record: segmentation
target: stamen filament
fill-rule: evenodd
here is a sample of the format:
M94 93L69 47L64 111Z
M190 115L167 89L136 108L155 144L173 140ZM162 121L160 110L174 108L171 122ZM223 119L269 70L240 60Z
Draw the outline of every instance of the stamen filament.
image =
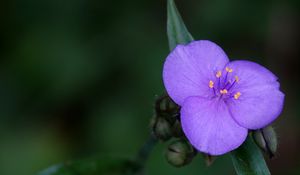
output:
M236 80L228 87L228 91L229 90L235 85L236 81Z
M214 87L213 89L214 95L216 95L216 91Z
M234 70L228 67L226 67L225 70L226 70L226 74L224 80L224 84L227 80L228 73L232 73L233 71Z
M232 88L235 84L235 82L236 84L239 80L238 76L235 76L235 80L228 89L228 90Z
M228 73L227 71L224 79L224 83L226 83L228 74Z

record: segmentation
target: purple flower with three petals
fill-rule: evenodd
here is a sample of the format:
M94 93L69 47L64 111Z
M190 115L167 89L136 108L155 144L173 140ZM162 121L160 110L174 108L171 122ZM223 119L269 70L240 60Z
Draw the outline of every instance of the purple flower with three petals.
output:
M256 63L243 60L239 60L230 62L227 56L221 48L213 42L204 40L194 41L187 45L178 45L168 56L164 64L163 73L163 78L164 84L169 95L177 104L181 106L181 122L184 133L192 145L200 151L212 155L221 155L233 150L240 146L246 138L248 133L248 129L257 129L262 128L274 121L282 111L284 99L284 95L279 89L280 84L278 83L277 78L273 73Z

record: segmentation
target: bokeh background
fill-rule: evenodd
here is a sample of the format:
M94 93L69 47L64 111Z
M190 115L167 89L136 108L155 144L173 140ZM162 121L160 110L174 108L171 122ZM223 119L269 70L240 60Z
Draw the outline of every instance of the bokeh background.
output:
M163 62L169 51L166 33L166 0L101 1L97 0L11 0L1 0L0 5L0 153L0 175L28 175L33 174L53 164L73 159L80 159L93 156L111 155L129 157L134 156L149 134L149 120L152 115L155 96L164 92L161 75ZM300 113L299 92L300 60L299 53L300 5L299 1L278 1L203 0L199 1L191 0L182 1L178 0L177 5L192 35L197 39L208 39L220 44L231 58L246 59L258 62L273 71L279 78L282 90L286 95L285 107L281 117L273 124L278 134L280 143L277 157L268 162L272 174L300 174ZM161 143L155 147L146 167L148 174L170 174L174 175L185 174L235 174L229 155L219 157L211 167L206 167L200 155L189 165L180 169L170 166L165 160L163 154L166 144Z

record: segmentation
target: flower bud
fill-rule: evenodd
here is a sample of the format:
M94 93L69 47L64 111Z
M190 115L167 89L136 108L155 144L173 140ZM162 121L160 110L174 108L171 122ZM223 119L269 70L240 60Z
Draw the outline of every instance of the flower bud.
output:
M155 117L154 120L152 127L154 135L159 139L163 141L165 141L169 140L172 136L172 131L170 123L164 118L162 117Z
M186 141L181 139L182 140L177 140L171 143L168 147L167 151L165 155L168 162L169 163L174 166L176 167L180 167L185 165L191 162L191 161L195 155L195 152L193 147Z
M173 125L172 128L173 136L178 138L184 136L182 129L181 124L179 120L176 120Z
M253 136L254 140L259 147L266 153L267 153L270 158L274 157L275 154L277 149L277 139L276 134L272 126L268 126L259 130L257 130L253 132Z
M169 96L165 95L160 97L155 101L155 112L156 116L165 118L172 126L176 119L176 114L178 114L179 108L179 106L173 102L171 98Z
M258 146L263 150L267 149L266 148L266 142L264 138L261 130L259 129L260 130L255 130L253 133L253 138L255 142L257 145Z
M158 111L170 113L170 112L174 112L178 110L178 108L179 108L177 104L175 104L173 100L167 95L164 95L160 97L156 100L155 105L155 107Z

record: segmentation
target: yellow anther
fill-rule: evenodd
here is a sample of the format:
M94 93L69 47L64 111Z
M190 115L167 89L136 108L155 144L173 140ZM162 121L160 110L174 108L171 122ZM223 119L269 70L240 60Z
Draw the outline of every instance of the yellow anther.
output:
M210 80L209 83L209 87L212 88L214 87L214 82Z
M222 72L221 71L217 71L216 76L218 78L220 78L222 74Z
M233 69L232 69L228 67L226 67L226 71L230 73L233 72Z
M234 95L234 99L238 100L237 99L242 95L240 94L242 93L238 92Z
M221 92L219 93L223 94L227 94L229 92L225 89L219 91Z
M238 82L239 81L239 77L237 76L235 76L235 81Z

